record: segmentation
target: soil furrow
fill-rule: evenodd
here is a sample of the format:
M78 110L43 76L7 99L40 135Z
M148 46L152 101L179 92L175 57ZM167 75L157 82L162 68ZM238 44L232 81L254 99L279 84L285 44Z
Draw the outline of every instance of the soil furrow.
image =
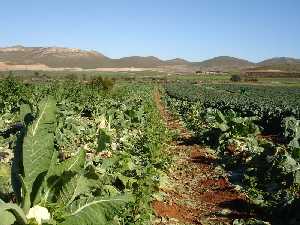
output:
M152 203L157 217L155 224L232 224L232 221L237 218L245 218L252 217L251 211L246 196L234 188L228 180L226 174L218 164L217 158L213 151L210 149L195 143L192 133L187 130L177 118L168 111L162 102L160 94L157 90L155 94L155 99L158 108L168 128L178 133L178 138L172 142L167 150L174 159L174 163L168 174L170 182L169 186L162 189L165 194L164 200L157 200Z

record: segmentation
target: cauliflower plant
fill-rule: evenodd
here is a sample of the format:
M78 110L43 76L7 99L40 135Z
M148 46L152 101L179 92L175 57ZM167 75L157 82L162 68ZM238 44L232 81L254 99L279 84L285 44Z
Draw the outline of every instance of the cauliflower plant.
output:
M26 214L27 219L35 219L35 221L39 224L37 225L42 225L43 222L46 222L50 220L51 216L47 208L37 205L31 208L30 209L27 215Z

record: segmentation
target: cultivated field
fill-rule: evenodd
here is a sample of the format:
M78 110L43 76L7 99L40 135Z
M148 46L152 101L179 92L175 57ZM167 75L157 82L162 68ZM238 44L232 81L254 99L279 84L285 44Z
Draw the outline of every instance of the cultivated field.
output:
M71 225L96 224L284 224L296 225L300 223L299 213L300 157L300 94L299 79L275 79L267 78L252 82L232 82L229 75L221 76L177 75L147 71L132 73L88 73L30 72L22 76L22 71L1 73L0 87L0 224L58 224Z

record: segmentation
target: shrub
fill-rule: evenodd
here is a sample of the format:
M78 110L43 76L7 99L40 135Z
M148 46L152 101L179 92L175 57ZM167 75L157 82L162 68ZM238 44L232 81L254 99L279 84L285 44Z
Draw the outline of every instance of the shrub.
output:
M92 80L92 85L94 86L101 87L105 90L111 90L113 88L115 81L112 79L108 78L104 78L100 76L101 77L98 77Z
M230 79L230 81L235 82L240 82L241 81L241 77L242 76L238 75L234 74L236 75L232 75Z

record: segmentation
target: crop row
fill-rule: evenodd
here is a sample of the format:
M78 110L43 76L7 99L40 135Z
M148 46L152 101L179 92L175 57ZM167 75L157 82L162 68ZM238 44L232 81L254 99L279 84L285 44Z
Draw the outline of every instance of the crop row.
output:
M278 87L267 87L243 85L218 85L200 86L185 84L180 84L178 85L168 85L166 89L169 96L182 100L186 100L190 102L200 102L206 108L215 108L225 112L230 110L234 111L243 117L251 117L255 116L266 133L279 133L282 131L281 124L284 118L289 117L293 117L300 120L300 88Z
M221 163L230 175L231 181L246 193L254 206L262 209L275 224L298 224L300 220L297 210L300 206L300 128L299 108L300 102L299 89L259 87L246 86L214 85L204 86L185 84L169 84L166 88L166 101L169 107L185 122L186 126L194 132L199 141L209 146L217 151Z
M153 87L145 85L141 87L133 85L127 86L119 86L110 92L105 91L94 85L85 85L75 82L51 84L23 84L10 80L0 82L0 157L0 217L6 225L16 223L21 224L34 223L57 224L147 224L152 220L151 200L165 178L164 170L168 167L169 160L161 155L161 150L168 137L166 130L161 121L153 100Z

